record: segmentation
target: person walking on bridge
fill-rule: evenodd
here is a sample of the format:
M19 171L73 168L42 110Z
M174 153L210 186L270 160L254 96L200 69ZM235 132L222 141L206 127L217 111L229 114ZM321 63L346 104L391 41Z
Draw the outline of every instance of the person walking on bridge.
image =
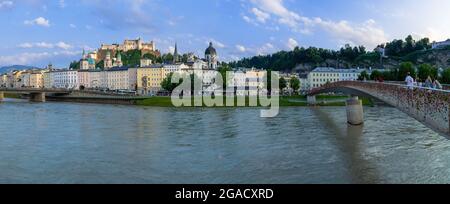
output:
M424 84L425 89L426 88L433 88L433 82L430 76L429 75Z
M444 88L443 87L440 82L436 79L437 80L434 80L433 84L433 88L436 89L440 90Z
M412 78L410 73L409 71L405 80L406 84L408 87L408 88L412 90L414 86L414 78Z

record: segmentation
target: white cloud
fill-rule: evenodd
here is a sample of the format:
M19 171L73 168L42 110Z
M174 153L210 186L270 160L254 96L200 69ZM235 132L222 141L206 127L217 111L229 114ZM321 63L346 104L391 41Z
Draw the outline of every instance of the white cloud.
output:
M57 43L54 43L41 42L33 43L23 43L18 45L17 47L22 48L45 48L47 49L58 48L62 49L67 50L73 47L73 46L67 43L61 41Z
M82 51L76 51L62 50L64 51L59 51L53 52L53 56L76 56L82 54Z
M377 25L375 21L371 19L361 24L354 24L347 21L338 21L324 20L321 18L313 18L302 16L295 12L288 9L284 4L284 0L249 0L253 5L257 6L259 10L266 13L270 16L271 15L275 16L274 22L286 26L292 30L293 32L305 34L312 34L317 29L323 30L331 36L339 43L348 43L358 45L364 45L370 47L374 47L379 44L387 41L387 36L384 30ZM261 22L266 21L270 18L258 18Z
M73 47L71 45L64 42L59 42L55 44L55 46L62 49L67 50Z
M244 46L240 45L236 45L236 49L240 52L246 52L246 48Z
M371 48L375 48L378 44L383 43L388 41L387 37L383 29L379 28L374 20L369 20L364 23L360 25L353 25L346 21L335 22L331 21L325 21L317 17L314 21L315 24L324 30L344 44L347 43L354 45L363 45L367 46Z
M50 27L50 23L49 20L48 20L43 17L39 17L33 20L28 20L24 21L24 24L27 25L36 25L46 27Z
M244 19L242 20L246 21L246 22L254 25L257 26L258 24L255 20L245 15L241 17Z
M270 19L270 14L267 13L262 11L257 8L254 8L251 10L254 15L255 15L257 20L262 23L266 23L267 20Z
M65 0L59 0L59 7L61 8L65 8L66 6Z
M289 10L284 6L283 1L284 0L250 0L251 2L264 12L267 12L268 14L272 14L278 17L278 23L286 25L291 28L297 30L299 26L299 24L302 19L298 14Z
M382 24L391 39L404 39L407 35L412 34L417 37L429 37L431 41L439 41L448 39L450 36L450 21L444 19L450 19L450 12L448 12L448 8L450 8L450 1L446 0L429 0L425 1L419 0L398 0L394 1L390 0L379 0L376 2L367 3L366 8L369 14L376 17L378 23Z
M6 65L19 64L28 65L40 60L48 58L53 54L51 54L47 52L42 52L44 53L23 53L15 55L5 56L0 56L0 65Z
M287 47L291 50L292 50L299 45L297 41L295 39L291 38L289 38L287 43Z
M266 43L260 47L256 48L254 51L255 54L258 55L267 55L267 54L275 52L276 50L274 45L270 43Z
M10 8L15 4L11 1L0 1L0 9L6 8Z
M205 41L207 42L205 43L209 45L210 42L212 42L214 47L221 48L225 48L226 46L226 45L214 39L210 39L209 41Z
M69 24L70 27L75 29L76 28L78 27L74 24Z
M31 53L27 52L14 55L4 56L0 56L0 66L17 64L28 65L33 65L33 64L47 60L53 59L59 57L68 57L75 56L81 54L81 52L79 51L68 51L64 50L66 51L55 52L49 53L51 52L41 52Z
M34 45L30 43L23 43L17 46L20 48L33 48Z
M39 42L35 44L36 47L43 48L54 48L54 45L50 43L44 42Z
M169 46L167 50L168 52L173 54L175 50L175 47L171 46Z

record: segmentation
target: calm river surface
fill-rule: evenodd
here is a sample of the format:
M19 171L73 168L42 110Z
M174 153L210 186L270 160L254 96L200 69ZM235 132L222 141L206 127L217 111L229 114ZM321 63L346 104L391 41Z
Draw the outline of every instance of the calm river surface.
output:
M346 123L345 107L299 108L282 108L278 118L259 118L259 109L182 109L67 103L32 103L16 100L7 100L0 104L0 183L220 183L409 183L450 183L450 140L428 128L394 108L386 107L365 108L366 124L361 128L349 128Z

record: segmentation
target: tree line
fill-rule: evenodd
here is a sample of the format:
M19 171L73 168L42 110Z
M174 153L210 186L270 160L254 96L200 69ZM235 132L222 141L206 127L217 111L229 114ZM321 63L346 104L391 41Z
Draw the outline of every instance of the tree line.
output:
M385 50L385 54L386 56L390 56L399 57L407 55L416 51L426 50L431 48L431 44L429 38L423 38L417 41L416 42L413 38L411 34L405 38L405 40L400 39L396 39L390 42L383 44L382 44L377 47L384 48Z
M312 47L305 48L303 47L296 47L291 51L282 51L269 55L262 55L248 58L244 58L238 61L233 61L228 64L232 67L254 67L260 69L271 69L275 71L290 71L298 65L303 64L317 65L327 63L327 59L328 60L354 61L360 56L367 53L365 46L358 46L352 47L348 44L344 47L337 51L335 50Z
M381 54L378 48L384 48L386 56L393 57L402 57L418 51L429 49L431 48L431 44L429 38L425 38L415 41L411 35L410 35L405 38L405 40L395 40L379 45L374 50L369 51L363 46L351 46L348 44L338 50L325 49L314 47L297 47L290 51L280 51L273 54L250 57L228 63L233 67L252 67L270 69L277 71L284 71L289 72L299 65L310 65L311 67L320 66L335 66L341 64L349 66L354 66L364 64L364 61L368 61L374 65L380 61Z
M439 80L441 83L450 84L450 68L442 70L442 72L439 72L439 69L429 64L421 64L417 66L410 62L403 62L396 68L385 71L381 71L377 70L372 71L370 75L365 71L361 73L360 79L380 80L393 81L404 81L408 74L408 73L418 81L424 82L428 77Z

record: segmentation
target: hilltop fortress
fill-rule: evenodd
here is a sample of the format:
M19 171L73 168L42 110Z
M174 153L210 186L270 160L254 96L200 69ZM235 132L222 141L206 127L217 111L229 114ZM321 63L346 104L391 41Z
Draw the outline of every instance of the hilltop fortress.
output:
M81 61L81 69L95 69L96 63L102 62L102 61L106 64L111 64L110 68L113 65L111 61L118 61L117 65L120 65L120 57L118 54L119 52L122 53L134 50L138 50L141 51L141 57L147 54L151 54L157 57L161 55L159 50L157 50L154 42L152 41L148 42L144 42L141 38L134 40L124 40L123 44L102 44L100 48L96 51L91 52L87 54L83 52L83 58Z
M100 51L108 51L106 50L113 51L119 51L126 52L130 50L138 50L150 52L156 52L155 43L152 41L148 43L146 43L140 38L139 38L135 40L125 40L123 44L112 44L110 45L106 44L102 44L99 50Z

